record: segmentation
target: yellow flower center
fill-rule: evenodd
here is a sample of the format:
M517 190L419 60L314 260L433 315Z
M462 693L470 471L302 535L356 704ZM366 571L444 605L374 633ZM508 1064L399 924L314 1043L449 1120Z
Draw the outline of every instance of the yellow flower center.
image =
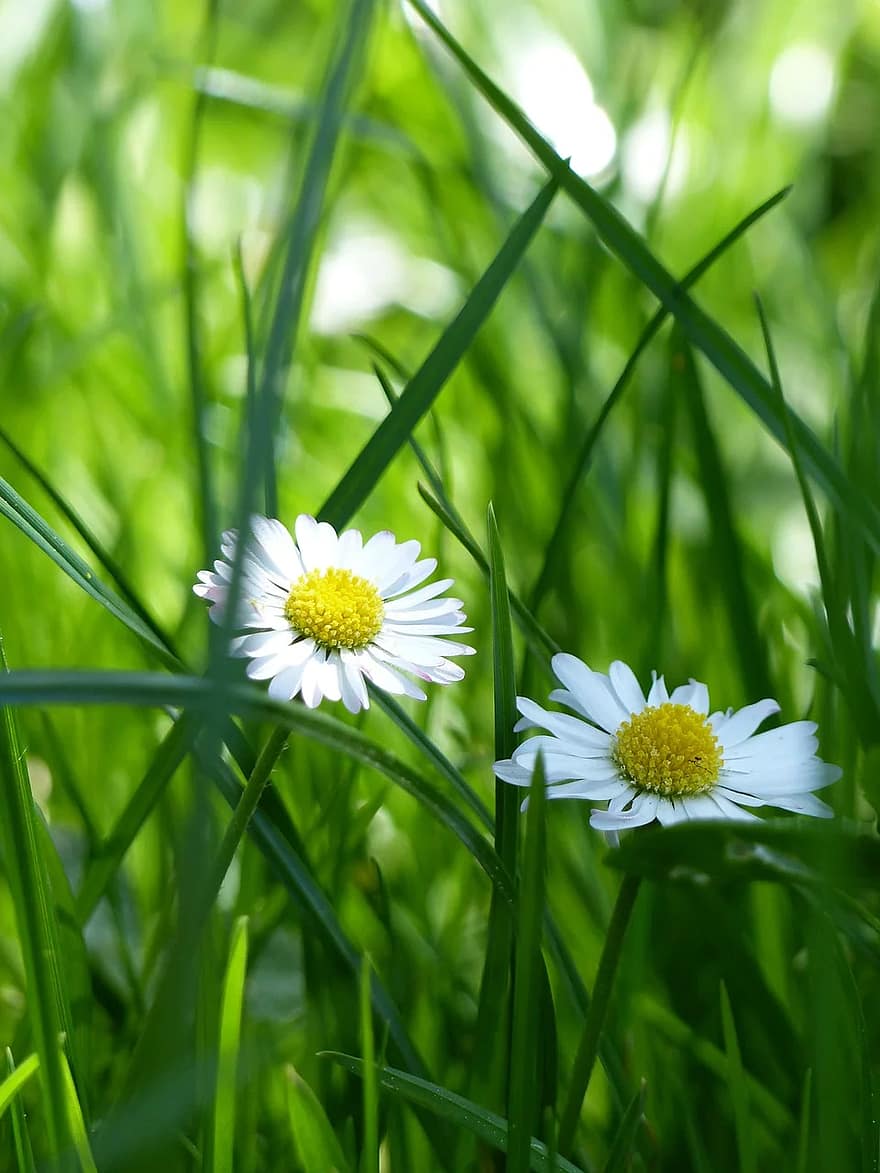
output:
M706 718L687 705L666 703L656 707L648 707L622 724L616 732L613 743L612 756L620 771L638 788L666 797L694 795L707 791L717 782L723 761L721 748Z
M323 648L359 650L367 646L381 629L384 613L384 606L378 591L370 581L346 569L330 568L325 570L313 570L301 577L293 586L284 607L286 617L297 632L313 639Z

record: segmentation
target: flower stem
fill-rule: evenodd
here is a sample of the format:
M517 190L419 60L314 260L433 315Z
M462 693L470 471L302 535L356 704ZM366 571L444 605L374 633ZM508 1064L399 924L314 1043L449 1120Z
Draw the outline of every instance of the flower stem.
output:
M609 1003L623 942L640 884L640 876L626 874L619 890L601 955L591 999L574 1063L567 1097L561 1117L558 1138L558 1149L563 1155L570 1152L581 1109L597 1056L599 1041Z

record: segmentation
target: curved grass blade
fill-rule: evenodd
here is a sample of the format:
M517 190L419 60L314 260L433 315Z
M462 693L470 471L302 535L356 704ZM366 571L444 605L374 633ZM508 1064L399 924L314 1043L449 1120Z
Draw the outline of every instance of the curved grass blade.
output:
M739 1160L740 1173L755 1173L756 1169L751 1117L748 1092L732 1010L726 988L721 982L721 1010L722 1028L728 1062L728 1081L733 1110Z
M512 901L512 879L494 850L438 788L361 732L328 715L299 706L273 701L263 692L242 684L224 684L198 677L142 673L88 672L81 673L15 672L0 680L0 701L21 704L56 703L85 704L131 704L141 706L171 706L216 713L218 705L252 719L264 719L338 751L378 771L416 799L467 848L502 895Z
M67 1093L60 1041L63 1027L69 1023L69 1015L64 1012L66 997L57 980L61 972L57 957L57 933L39 851L36 828L36 813L15 711L0 702L0 833L6 872L12 896L26 980L27 1007L39 1060L46 1105L46 1124L49 1158L64 1168L71 1163L65 1157L70 1140ZM0 634L0 677L6 677L8 670Z
M349 1168L333 1128L319 1100L309 1086L291 1065L285 1069L287 1088L287 1103L294 1149L305 1173L349 1173Z
M3 1099L3 1092L0 1090L0 1118L7 1107L10 1107L13 1144L17 1173L36 1173L36 1169L25 1114L21 1100L16 1094L22 1084L11 1087L9 1083L20 1070L28 1069L28 1079L37 1069L39 1061L36 1055L29 1056L21 1068L16 1069L11 1050L7 1046L6 1053L7 1078L1 1086L11 1092L9 1099ZM32 1062L34 1067L28 1067Z
M779 442L784 442L785 428L772 388L753 362L729 334L692 300L618 211L609 202L577 175L535 128L513 101L489 79L439 20L424 0L407 0L455 58L475 86L494 109L521 138L559 184L589 218L601 239L642 284L646 286L678 321L687 337L707 358ZM791 423L804 463L823 490L851 515L874 550L880 552L880 510L850 482L837 460L826 450L806 424L792 413Z
M379 1084L394 1096L428 1110L460 1128L464 1128L500 1151L506 1152L508 1147L508 1124L505 1119L438 1085L390 1067L378 1067ZM551 1157L545 1145L532 1137L529 1152L529 1168L536 1173L584 1173L579 1167L557 1155ZM322 1056L339 1064L358 1076L363 1076L363 1061L356 1057L337 1052L321 1052Z
M66 1056L61 1052L66 1100L70 1131L80 1170L84 1173L99 1173L92 1152L80 1102Z
M7 1047L6 1052L7 1069L8 1074L0 1085L0 1118L4 1114L19 1092L24 1086L39 1069L39 1057L35 1054L30 1055L17 1068L13 1060L11 1051Z
M430 407L470 345L518 264L548 209L558 188L557 180L551 179L516 223L499 252L475 286L464 305L400 395L395 405L371 437L322 507L319 516L339 528L345 525L371 492L389 463L408 439L418 423Z
M603 1168L603 1173L622 1173L631 1168L631 1162L635 1149L637 1132L644 1119L644 1107L646 1095L646 1083L643 1078L640 1088L628 1106L622 1120L607 1160Z
M101 583L87 564L4 479L0 477L0 513L6 517L92 598L99 602L136 635L145 642L165 665L174 668L180 665L175 654L131 607Z
M618 404L634 373L642 355L665 321L669 313L665 305L660 305L642 332L622 371L584 439L561 498L559 512L546 548L542 565L529 598L531 609L536 612L552 580L557 560L577 497L577 489L589 470L596 445L613 410ZM740 221L719 243L685 274L680 283L683 290L690 288L750 227L784 199L792 188L785 187L763 202Z
M213 1120L210 1173L232 1173L235 1138L236 1107L238 1098L237 1076L248 947L248 918L243 916L237 919L233 930L221 996L220 1023L215 1092L212 1107Z

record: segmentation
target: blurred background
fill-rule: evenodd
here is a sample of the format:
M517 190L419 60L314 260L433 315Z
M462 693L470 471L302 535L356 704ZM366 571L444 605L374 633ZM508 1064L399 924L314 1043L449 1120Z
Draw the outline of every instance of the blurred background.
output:
M48 485L82 519L149 611L197 666L205 656L207 620L190 586L233 519L247 381L239 263L251 291L257 330L268 322L282 236L296 201L322 83L339 38L343 8L330 0L199 5L129 0L0 0L0 474L92 562ZM581 446L657 304L559 195L513 280L416 435L441 473L448 495L483 546L487 503L494 500L510 580L557 643L603 671L617 657L676 684L691 676L708 682L715 708L776 695L787 719L819 718L823 756L849 768L833 799L847 819L870 821L851 715L809 660L828 665L812 540L790 459L730 388L700 359L687 398L668 326L645 353L572 492ZM877 275L880 162L880 7L875 0L643 0L524 3L442 0L439 17L577 171L615 204L675 276L684 275L754 208L787 184L792 192L715 262L694 290L698 301L767 370L754 292L766 308L787 400L830 447L847 434ZM378 359L398 389L423 360L546 177L410 7L381 5L331 177L276 441L280 518L316 511L389 409L372 364ZM627 1065L649 1081L657 1167L728 1169L731 1120L700 1039L719 1047L718 977L743 996L743 1050L773 1096L759 1133L762 1159L786 1152L810 1045L810 1004L799 984L797 913L783 889L758 884L728 892L652 888L638 909L613 1024ZM484 876L407 796L322 749L294 741L275 783L344 928L373 957L438 1083L466 1091L490 892ZM284 1064L302 1071L342 1133L357 1116L359 1089L313 1056L323 1047L357 1051L355 993L251 848L225 884L220 913L249 912L255 933L246 1004L256 1074L242 1093L241 1169L285 1168ZM88 924L94 1112L107 1103L151 990L189 779L183 771L129 852L113 898ZM88 707L23 714L33 786L75 887L84 854L113 825L169 724L160 713ZM420 498L417 458L403 449L354 522L419 540L455 581L476 632L467 680L412 711L491 807L493 744L489 596L481 571ZM0 621L11 668L154 668L145 650L4 519L0 533ZM616 880L579 803L550 810L549 902L589 987ZM0 893L0 1042L22 1032L22 979L8 892ZM602 1154L617 1109L600 1074L585 1109L596 1153ZM205 503L194 445L193 371L206 405L201 420L215 496ZM554 976L563 1073L571 1064L573 1000ZM519 647L522 691L547 695L547 663ZM364 727L406 757L413 754L384 714L371 710ZM413 1121L402 1126L411 1170L435 1167ZM569 509L551 564L537 583L562 505ZM865 997L878 991L873 969L861 975ZM707 1111L719 1129L700 1132Z

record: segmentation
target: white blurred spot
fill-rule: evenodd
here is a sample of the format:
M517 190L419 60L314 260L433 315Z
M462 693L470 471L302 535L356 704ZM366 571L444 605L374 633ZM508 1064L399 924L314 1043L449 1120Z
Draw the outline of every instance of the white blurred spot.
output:
M55 0L30 0L26 3L17 3L13 2L0 3L0 92L12 84L15 73L37 48L49 19L56 6Z
M96 11L107 7L109 0L72 0L73 5L83 11Z
M818 587L820 582L811 530L801 506L797 505L783 514L778 523L772 538L772 560L776 574L795 592L807 596Z
M379 315L390 306L398 305L427 318L442 317L455 302L458 291L457 279L447 267L430 260L410 255L395 238L376 224L362 224L356 227L350 227L333 241L323 256L319 270L311 316L311 326L316 332L328 334L345 332Z
M622 168L625 185L643 202L648 203L656 196L665 172L671 144L672 128L669 113L663 109L655 109L645 114L627 131L622 144ZM673 145L666 188L667 194L673 195L682 188L687 171L689 158L688 144L680 129Z
M585 70L570 47L547 30L535 28L528 38L522 35L502 46L506 51L505 71L509 78L514 97L537 128L563 158L570 157L572 169L584 177L597 176L608 168L614 157L617 139L614 127L606 111L594 101L593 87Z
M833 96L835 80L833 61L826 50L815 44L802 43L789 46L776 58L771 71L769 85L769 96L772 112L779 121L793 125L806 126L818 122L826 115Z

